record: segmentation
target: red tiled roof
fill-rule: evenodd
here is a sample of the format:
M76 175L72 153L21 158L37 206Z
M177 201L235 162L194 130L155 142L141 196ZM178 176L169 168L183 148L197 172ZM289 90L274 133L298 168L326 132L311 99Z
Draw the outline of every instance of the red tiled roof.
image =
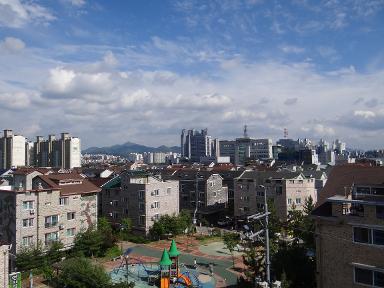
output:
M345 195L345 189L350 189L354 185L375 185L384 183L384 167L373 167L357 165L342 165L340 166L336 166L332 169L327 181L323 189L320 193L317 205L318 206L325 202L327 198L331 197L335 195Z
M101 190L100 188L78 174L70 173L72 174L58 174L42 175L36 176L41 179L53 189L58 189L61 191L61 195L83 194L100 192ZM59 185L57 180L68 180L81 180L81 184L71 184Z

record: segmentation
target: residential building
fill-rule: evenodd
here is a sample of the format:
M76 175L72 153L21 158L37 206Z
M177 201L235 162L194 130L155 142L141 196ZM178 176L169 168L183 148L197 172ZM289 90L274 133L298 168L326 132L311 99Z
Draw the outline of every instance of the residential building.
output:
M0 137L0 169L4 169L4 170L18 167L25 166L26 162L26 138L20 135L15 135L12 130L4 130L2 139Z
M81 148L80 139L76 137L70 137L68 133L61 133L61 139L56 139L55 135L49 135L48 140L44 140L43 136L37 136L36 141L34 144L34 163L36 167L51 167L67 169L71 169L77 167L81 167Z
M162 178L178 180L180 184L179 189L180 205L180 209L185 209L193 212L197 209L197 215L201 218L204 214L205 218L213 218L222 212L227 208L228 198L228 187L223 185L223 179L219 174L208 171L202 171L182 169L170 175L162 175Z
M25 144L25 166L30 167L30 166L34 166L35 161L34 158L34 142L30 142L26 141Z
M288 213L291 209L303 210L306 199L311 197L315 203L317 200L317 195L315 187L315 178L307 178L300 172L270 171L244 171L239 177L235 178L234 197L234 213L235 217L240 218L257 213L264 209L264 186L267 193L267 197L273 199L279 218L284 221L287 219Z
M177 215L179 212L179 182L175 180L163 180L142 171L125 171L102 186L101 207L101 213L109 219L111 223L118 226L124 218L130 218L133 223L133 228L135 231L147 234L155 221L162 215Z
M0 190L0 240L5 241L12 244L12 252L17 253L24 247L28 247L35 246L41 243L44 249L48 249L53 240L62 242L65 248L69 248L73 245L76 234L97 225L97 195L100 189L78 174L73 173L63 174L55 173L44 175L38 172L27 172L23 178L21 173L17 174L18 176L19 185L10 190Z
M212 137L208 135L208 130L204 129L199 132L196 130L187 130L183 129L181 135L181 157L189 160L193 162L199 162L201 157L219 156L219 141L216 139L212 139Z
M324 288L384 287L384 168L380 167L366 167L355 165L334 167L321 195L318 207L312 212L316 225L316 234L317 287Z

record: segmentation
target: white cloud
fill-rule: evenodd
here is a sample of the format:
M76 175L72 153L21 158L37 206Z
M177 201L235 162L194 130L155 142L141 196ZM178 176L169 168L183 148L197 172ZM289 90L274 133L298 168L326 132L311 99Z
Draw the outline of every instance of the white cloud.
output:
M84 6L86 3L86 1L84 0L68 0L73 6L80 7Z
M18 52L24 49L25 47L25 43L21 40L17 38L11 37L7 37L2 41L0 43L0 50L9 52L13 53L14 52Z
M366 110L368 111L356 110L358 111L354 111L353 115L355 116L362 117L366 119L372 118L376 117L376 116L375 112Z
M31 104L30 97L32 97L25 92L15 92L13 93L0 93L0 107L12 109L26 109Z
M292 45L284 45L280 46L280 49L285 53L301 54L301 53L305 52L305 48L300 47Z
M34 23L47 23L52 21L57 18L46 8L30 1L10 0L0 0L0 27L2 26L6 27L19 28L31 22Z

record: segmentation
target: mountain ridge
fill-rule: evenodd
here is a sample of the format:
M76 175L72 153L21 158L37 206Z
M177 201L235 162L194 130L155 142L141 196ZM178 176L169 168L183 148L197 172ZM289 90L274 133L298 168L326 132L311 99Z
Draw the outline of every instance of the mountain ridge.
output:
M104 154L120 156L128 156L129 153L133 153L154 152L173 152L180 153L180 147L174 146L169 147L164 145L157 147L152 147L139 144L127 141L127 142L122 144L118 144L110 146L100 147L90 147L82 151L83 154Z

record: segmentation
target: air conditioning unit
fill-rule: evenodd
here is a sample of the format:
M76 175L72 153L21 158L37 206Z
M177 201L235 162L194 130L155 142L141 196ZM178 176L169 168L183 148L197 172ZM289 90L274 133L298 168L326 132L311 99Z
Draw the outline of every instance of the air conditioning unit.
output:
M110 201L110 205L112 206L113 205L113 201Z
M35 213L35 209L30 209L29 212L30 210L30 215L34 215Z
M112 217L113 215L112 211L110 214L109 212L109 216Z
M151 204L151 208L155 208L155 205L153 204Z
M59 229L62 230L64 229L64 225L62 223L60 226L59 224Z
M151 196L154 196L155 194L155 192L151 192Z

